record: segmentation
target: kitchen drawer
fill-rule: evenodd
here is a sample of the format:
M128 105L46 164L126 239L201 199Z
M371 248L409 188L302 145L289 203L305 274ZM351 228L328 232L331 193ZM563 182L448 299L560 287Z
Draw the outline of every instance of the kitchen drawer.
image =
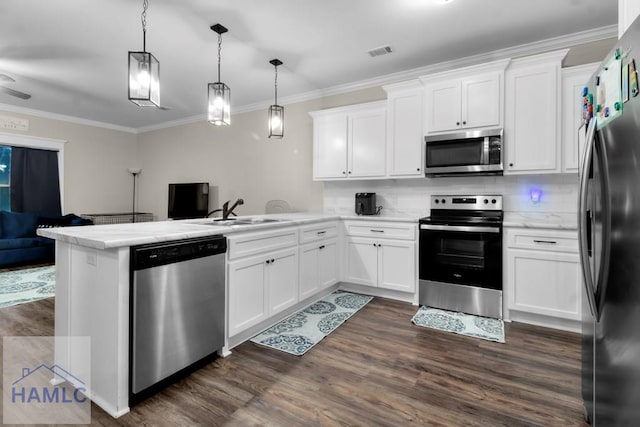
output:
M284 248L296 246L298 242L298 231L297 227L280 228L279 229L261 232L239 233L228 236L228 250L227 259L229 260Z
M554 230L538 229L507 229L507 238L506 242L508 247L513 248L529 249L560 252L578 253L578 240L577 231Z
M338 233L338 223L335 221L329 222L318 223L306 226L300 227L299 235L299 239L300 243L307 243L317 241L323 239L332 237L336 237Z
M346 235L352 236L376 238L401 239L404 240L415 240L416 232L418 225L414 223L372 222L374 221L345 221L344 223Z

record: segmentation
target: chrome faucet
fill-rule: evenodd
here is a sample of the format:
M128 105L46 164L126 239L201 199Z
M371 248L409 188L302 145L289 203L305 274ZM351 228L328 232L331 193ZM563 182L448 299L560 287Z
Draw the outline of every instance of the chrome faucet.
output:
M225 202L223 205L222 210L222 219L226 220L232 213L233 215L233 211L238 205L242 205L244 204L244 200L240 198L236 200L236 201L231 207L231 208L228 207L230 200Z

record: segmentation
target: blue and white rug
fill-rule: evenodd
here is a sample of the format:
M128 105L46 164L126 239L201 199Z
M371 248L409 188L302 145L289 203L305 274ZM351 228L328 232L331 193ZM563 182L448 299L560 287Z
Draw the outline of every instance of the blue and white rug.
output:
M51 297L55 296L55 266L40 267L2 272L0 272L0 308L6 307Z
M373 299L374 297L342 291L337 291L297 312L251 339L252 342L298 356L302 355L320 341Z
M504 324L502 320L477 316L464 313L448 311L425 306L421 306L412 319L413 323L419 326L431 328L496 342L505 343Z

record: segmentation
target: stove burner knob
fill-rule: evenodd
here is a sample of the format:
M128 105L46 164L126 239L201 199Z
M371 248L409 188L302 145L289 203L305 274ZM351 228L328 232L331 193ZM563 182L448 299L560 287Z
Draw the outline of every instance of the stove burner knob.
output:
M437 199L435 199L435 203L438 204L439 204L439 200Z
M447 200L443 199L440 201L444 204L447 202L445 201Z
M492 199L491 203L492 201L492 204L496 204L497 200L496 202L496 199Z
M489 200L488 199L484 199L484 203L487 204L489 203Z

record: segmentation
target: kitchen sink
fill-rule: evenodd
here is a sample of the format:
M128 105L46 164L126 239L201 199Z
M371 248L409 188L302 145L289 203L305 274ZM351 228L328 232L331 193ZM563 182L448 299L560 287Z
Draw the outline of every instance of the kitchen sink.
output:
M203 225L220 226L246 225L257 225L261 224L279 222L286 221L288 220L269 218L240 218L238 219L232 218L228 219L215 219L210 222L203 223Z

